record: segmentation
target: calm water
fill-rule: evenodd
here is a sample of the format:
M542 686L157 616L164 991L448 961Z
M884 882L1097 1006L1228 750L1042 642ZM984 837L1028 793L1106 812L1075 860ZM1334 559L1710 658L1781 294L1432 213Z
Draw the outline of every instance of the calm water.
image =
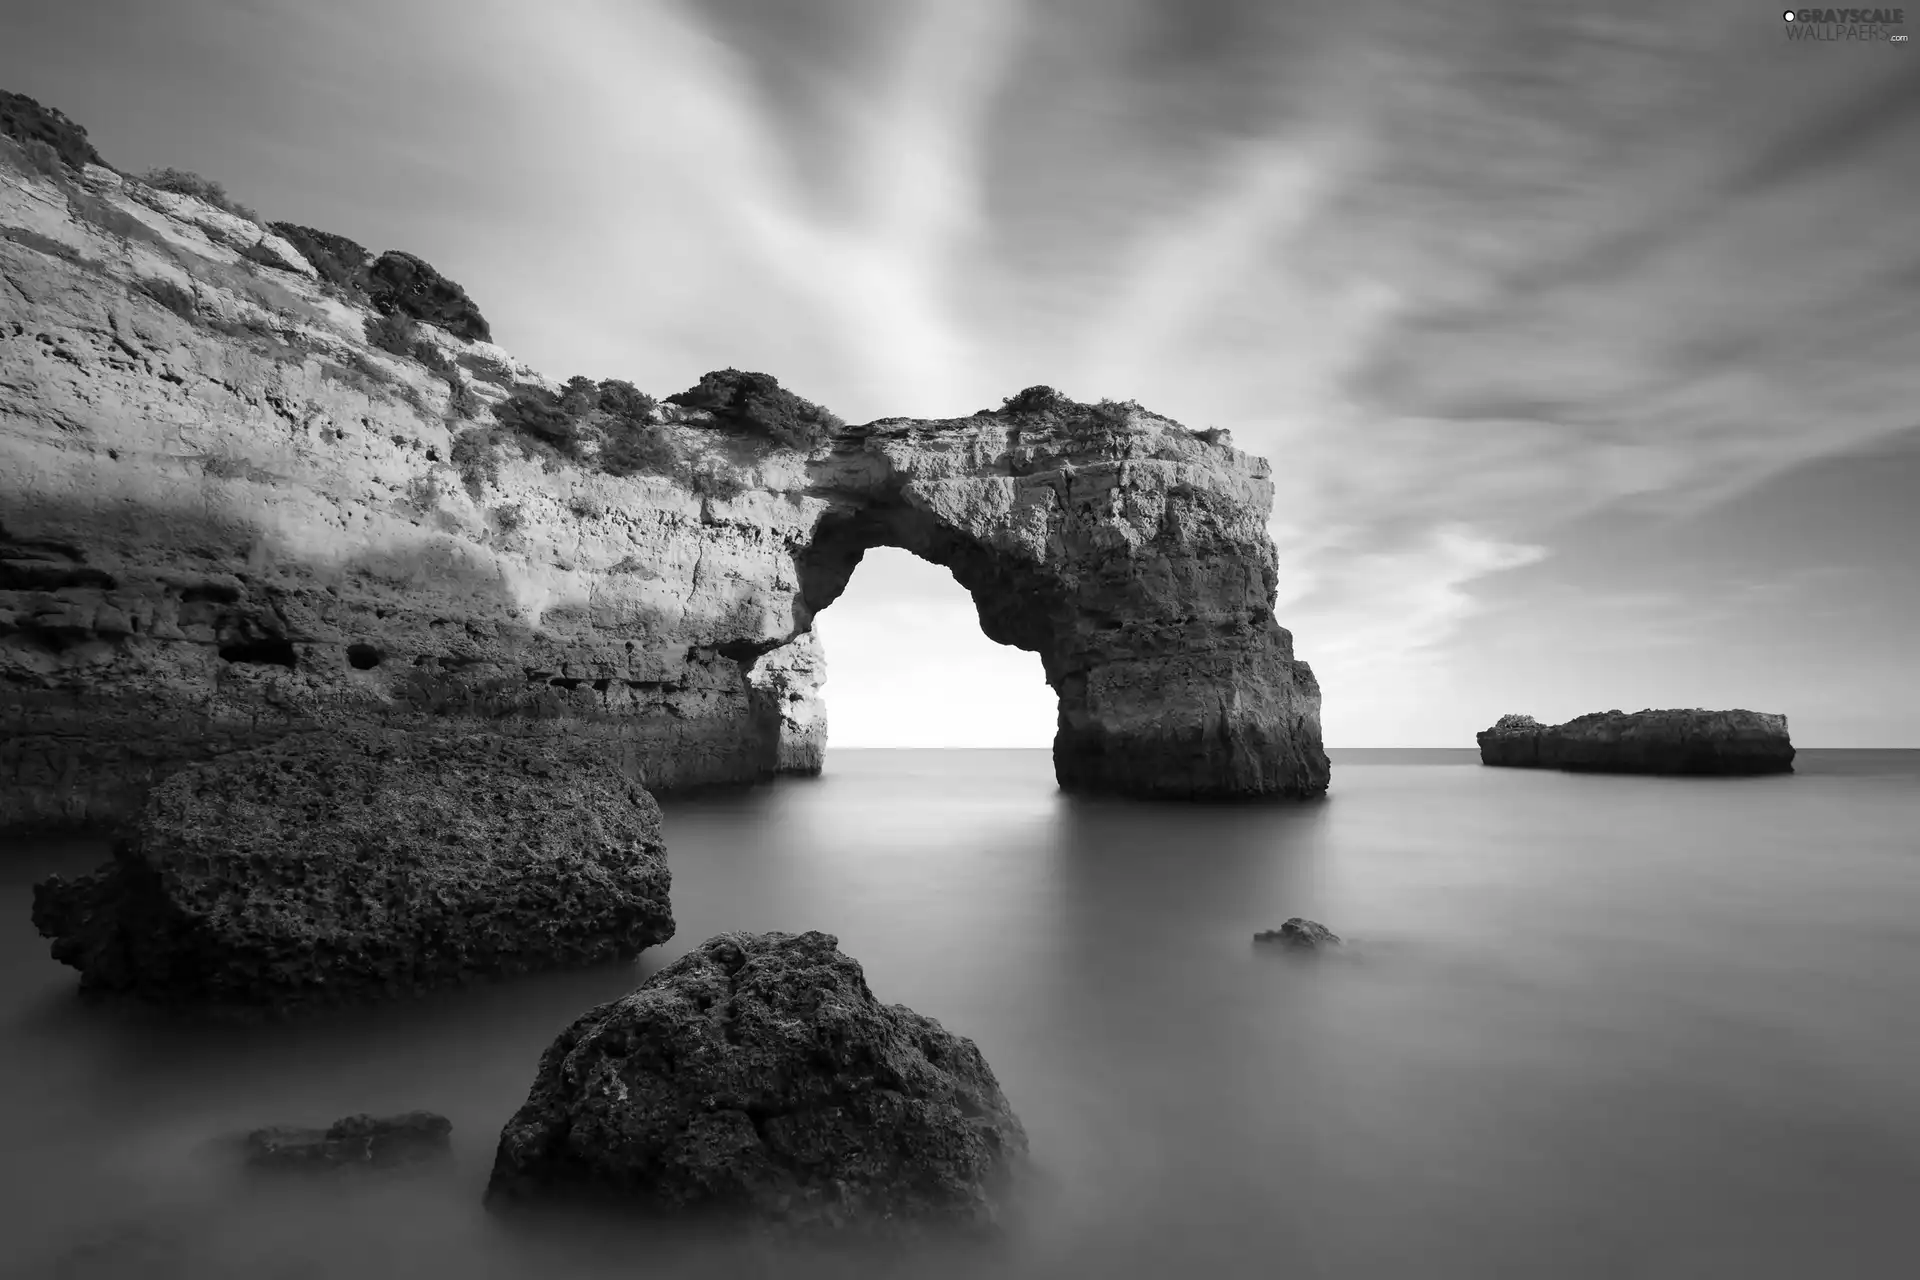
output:
M1732 781L1589 777L1481 769L1470 752L1335 752L1335 794L1307 807L1197 807L1071 801L1054 792L1045 752L835 752L826 777L667 806L679 938L635 966L526 981L280 1027L206 1030L82 1006L26 920L32 879L95 862L99 846L16 846L0 864L0 1205L5 1275L290 1278L852 1274L870 1264L775 1262L723 1241L669 1241L596 1225L533 1233L490 1222L478 1206L498 1129L523 1098L540 1050L570 1018L722 929L826 929L865 964L873 989L976 1039L995 1068L1050 1178L1031 1221L998 1257L925 1256L894 1264L898 1275L1866 1277L1911 1273L1920 1173L1920 753L1802 753L1796 776ZM240 1178L221 1136L262 1123L322 1123L350 1111L440 1109L456 1124L453 1167L399 1184L262 1185ZM1254 950L1248 936L1297 913L1325 921L1354 944L1336 959L1302 964Z

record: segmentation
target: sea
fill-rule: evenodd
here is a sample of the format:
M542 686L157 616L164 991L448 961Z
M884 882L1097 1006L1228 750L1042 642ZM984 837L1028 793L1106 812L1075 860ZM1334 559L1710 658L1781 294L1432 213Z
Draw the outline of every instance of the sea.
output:
M1873 1278L1920 1274L1920 751L1801 751L1793 775L1734 780L1623 777L1483 768L1472 751L1335 751L1332 791L1316 803L1201 805L1073 798L1056 790L1046 751L832 750L823 775L665 804L678 936L632 964L525 979L258 1027L205 1025L83 1002L28 921L32 881L101 861L98 840L11 841L0 860L0 1268L4 1276L381 1280L387 1277L1214 1277ZM713 934L736 930L830 931L881 999L908 1005L977 1042L1027 1129L1038 1173L1003 1238L990 1245L929 1244L903 1254L830 1253L586 1216L522 1223L480 1205L500 1127L525 1098L540 1053L565 1024ZM418 1107L453 1121L453 1159L409 1176L291 1180L248 1177L234 1143L249 1128ZM1345 940L1325 956L1283 955L1251 938L1295 915L1322 921Z

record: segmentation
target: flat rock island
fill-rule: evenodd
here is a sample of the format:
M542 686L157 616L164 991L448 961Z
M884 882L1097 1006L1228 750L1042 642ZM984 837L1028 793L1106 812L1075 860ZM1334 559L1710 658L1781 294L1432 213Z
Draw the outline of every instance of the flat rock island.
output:
M1554 769L1570 771L1678 775L1747 775L1791 772L1794 753L1785 716L1744 710L1681 709L1595 712L1558 725L1544 725L1529 715L1507 715L1477 736L1483 764L1493 766Z

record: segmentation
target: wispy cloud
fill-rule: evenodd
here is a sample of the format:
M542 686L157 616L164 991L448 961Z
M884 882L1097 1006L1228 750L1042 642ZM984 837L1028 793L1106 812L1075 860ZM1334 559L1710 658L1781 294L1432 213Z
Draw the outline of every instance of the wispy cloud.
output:
M206 83L243 84L276 110L272 137L230 151L258 166L221 175L259 203L329 201L350 230L451 262L515 350L557 373L622 374L666 392L721 364L764 368L848 416L966 413L1038 380L1082 397L1134 397L1195 425L1221 425L1274 462L1284 621L1326 678L1330 730L1369 699L1382 670L1429 671L1514 569L1555 563L1594 522L1709 508L1784 471L1915 425L1920 393L1920 244L1905 213L1920 203L1920 85L1905 49L1787 43L1776 13L1684 0L1650 11L1458 0L1382 0L1350 7L1244 0L557 0L547 3L343 0L325 13L284 0L188 0L162 24L123 0L112 31L42 12L31 37L119 71L127 86L189 52ZM195 115L196 146L250 135L245 103Z
M768 309L752 325L804 325L820 339L794 345L794 379L849 412L964 412L1038 376L1081 395L1131 395L1195 423L1223 425L1275 461L1284 618L1322 669L1332 708L1359 707L1387 669L1426 668L1478 606L1477 581L1552 555L1559 529L1626 499L1676 510L1719 500L1788 467L1910 425L1920 376L1900 354L1920 331L1911 279L1920 245L1888 211L1914 199L1915 95L1894 66L1811 67L1735 28L1707 5L1674 6L1658 34L1616 17L1514 11L1496 4L1392 5L1321 25L1273 8L1219 2L1161 59L1145 47L1171 38L1167 5L920 4L835 7L834 21L862 26L868 73L851 78L754 39L749 5L737 5L727 45L656 68L700 113L696 191L715 224L749 245ZM1791 122L1755 126L1753 108L1792 87L1804 104ZM703 29L693 10L660 10L692 49Z

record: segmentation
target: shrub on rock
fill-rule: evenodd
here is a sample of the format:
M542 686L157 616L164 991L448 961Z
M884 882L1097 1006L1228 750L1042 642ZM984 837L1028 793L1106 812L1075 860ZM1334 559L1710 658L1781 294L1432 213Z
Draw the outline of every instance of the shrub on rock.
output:
M475 426L456 433L451 441L450 461L461 477L463 486L475 503L480 502L486 485L497 485L500 477L499 460L496 450L498 428Z
M384 314L399 311L415 319L437 325L459 337L472 341L491 341L490 327L464 289L416 256L396 250L384 252L366 268L363 288L377 310Z
M599 389L593 381L583 375L575 375L566 382L558 399L559 407L572 418L581 419L599 410Z
M322 279L340 288L364 295L365 270L372 256L367 249L346 237L287 222L273 222L268 228L293 245L314 268Z
M705 373L694 388L667 397L670 403L711 412L717 424L763 435L802 452L810 452L826 443L834 432L844 427L844 422L831 412L781 387L772 375L729 369Z
M232 199L221 184L191 171L173 168L163 168L149 171L140 180L153 189L192 196L224 211L252 221L257 221L257 215L249 208Z
M375 348L403 358L410 357L412 345L418 338L416 324L408 317L396 314L370 317L363 323L364 335L368 343Z
M396 312L367 319L364 323L364 333L369 344L390 354L415 361L444 378L452 379L455 375L455 366L431 341L421 335L417 323L404 314Z
M479 734L435 736L361 730L301 735L266 748L229 754L179 772L159 784L108 866L72 881L56 876L34 887L33 919L57 959L80 970L83 990L122 993L159 1003L264 1011L421 991L473 978L628 958L674 934L657 805L596 747L559 738L529 742Z
M598 408L616 421L626 425L645 425L651 423L657 404L655 398L641 391L630 382L614 379L600 381L597 388Z
M457 419L474 417L482 406L481 400L473 390L470 382L462 376L457 366L450 364L445 374L449 390L449 413Z
M731 1215L791 1229L890 1233L930 1226L985 1227L995 1223L1026 1154L1026 1136L977 1046L922 1014L875 999L857 962L841 953L830 934L720 934L657 973L636 991L591 1010L568 1027L542 1057L529 1098L502 1132L488 1193L490 1207L567 1197L610 1202L647 1213Z
M641 425L615 424L610 426L603 438L598 459L601 468L609 474L622 477L643 474L666 476L679 475L682 460L672 441L662 429Z
M45 106L27 95L0 90L0 135L11 137L24 144L38 142L50 147L64 165L77 171L87 164L107 165L89 140L86 129L70 119L57 109Z
M1003 400L1003 412L1016 413L1068 412L1080 407L1076 402L1050 386L1035 384Z
M554 394L535 384L524 384L493 408L494 416L500 424L516 434L556 450L564 456L572 456L577 450L579 435L579 418L572 414Z

